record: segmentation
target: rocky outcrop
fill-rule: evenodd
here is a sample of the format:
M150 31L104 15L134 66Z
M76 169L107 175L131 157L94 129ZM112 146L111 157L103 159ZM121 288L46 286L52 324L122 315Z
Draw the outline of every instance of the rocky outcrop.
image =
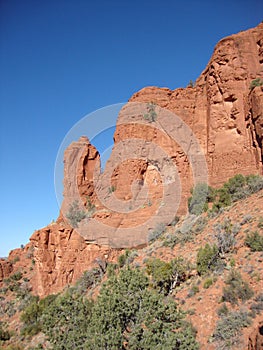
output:
M13 266L11 262L7 260L3 259L0 259L0 282L1 282L10 275L10 274L13 270Z
M260 322L249 338L248 348L246 349L251 350L262 350L263 348L263 321L261 322Z
M259 148L258 160L257 161L262 163L263 159L263 86L259 87L255 87L251 92L248 97L248 111L246 120L248 124L251 131L251 140L254 145Z
M252 173L262 173L262 110L261 89L257 88L250 92L250 84L253 79L263 76L263 61L262 57L263 45L263 22L258 27L229 37L222 40L218 43L207 67L197 80L194 87L172 90L165 88L148 87L141 90L129 100L133 102L154 102L158 105L173 112L188 124L198 139L206 156L208 167L210 184L216 186L220 185L227 179L237 173L247 174ZM119 139L125 138L125 134L117 127L116 133ZM247 110L247 103L249 99L249 110ZM184 172L181 177L188 176Z
M72 143L66 150L64 156L64 193L63 191L64 201L62 205L62 210L67 211L68 205L77 199L81 199L84 206L85 206L88 200L93 200L94 194L94 177L100 173L100 156L96 148L91 144L87 137L83 136L77 141Z
M34 252L34 273L31 282L35 294L42 296L61 291L64 287L77 281L82 276L83 272L95 266L98 266L98 261L102 261L107 262L116 259L118 252L114 252L108 247L103 247L86 243L83 237L70 227L63 223L54 223L42 229L35 232L30 239Z

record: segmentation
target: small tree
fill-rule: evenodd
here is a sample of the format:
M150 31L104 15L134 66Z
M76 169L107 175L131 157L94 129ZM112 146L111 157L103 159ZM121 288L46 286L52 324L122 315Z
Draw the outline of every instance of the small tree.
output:
M204 248L202 246L199 250L197 256L197 272L201 275L203 275L210 271L214 271L218 266L219 254L218 247L215 245L211 246L207 243Z

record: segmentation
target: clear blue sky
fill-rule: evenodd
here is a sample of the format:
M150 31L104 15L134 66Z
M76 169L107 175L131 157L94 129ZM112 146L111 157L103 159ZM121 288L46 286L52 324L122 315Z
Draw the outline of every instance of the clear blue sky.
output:
M186 86L190 79L195 80L205 67L212 53L215 44L223 37L257 25L262 20L263 8L263 0L209 1L137 1L115 0L111 1L69 0L0 0L0 114L1 118L0 157L1 202L0 247L0 256L6 256L9 250L26 243L34 230L45 226L59 214L54 188L54 164L59 147L66 133L84 115L107 105L127 101L134 92L149 85L173 88Z

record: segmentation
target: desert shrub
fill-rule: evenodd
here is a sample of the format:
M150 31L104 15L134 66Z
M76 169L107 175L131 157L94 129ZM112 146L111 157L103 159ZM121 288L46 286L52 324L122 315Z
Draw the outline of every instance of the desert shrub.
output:
M205 247L201 247L198 251L197 258L197 272L201 275L203 275L210 271L213 271L217 269L219 265L218 263L220 258L219 259L219 254L218 247L215 245L211 246L207 243Z
M10 279L14 281L19 281L22 277L23 276L21 272L19 271L15 273L10 276Z
M68 213L67 212L66 216L69 220L72 227L77 228L79 223L84 219L86 218L86 214L85 211L81 210L80 209L78 202L76 200L70 205Z
M161 293L167 295L172 292L172 290L186 280L189 274L190 268L191 270L190 264L181 257L178 257L169 262L165 262L159 259L155 258L147 260L146 265L147 272L151 277L151 281L153 288L157 289Z
M227 189L223 187L223 188L218 189L217 192L216 200L214 201L212 209L215 212L219 212L220 209L227 206L231 205L231 197Z
M38 297L34 297L31 302L21 315L21 321L23 322L23 326L21 332L22 335L28 335L32 336L40 332L41 328L40 323L40 318L41 314L39 306L39 299Z
M157 120L157 114L155 110L156 108L156 104L152 102L147 104L147 112L148 113L144 114L144 119L150 121L148 122L153 122Z
M208 210L208 202L209 202L213 199L214 195L214 191L211 187L204 183L198 183L191 191L192 196L188 199L188 209L190 214L199 215L203 212Z
M263 188L263 177L259 175L253 175L243 176L242 174L238 174L228 180L223 186L214 192L213 199L213 204L212 213L218 212L223 208L229 206L234 202L247 197L252 194L257 192Z
M10 300L2 299L4 300L0 300L0 315L5 315L9 317L12 317L16 312L15 300Z
M222 296L223 301L226 301L231 303L232 304L238 304L239 299L240 300L245 301L249 299L253 296L253 292L249 285L246 281L243 280L241 275L237 270L233 269L232 269L229 274L226 281L226 285L223 289L223 298Z
M224 316L228 314L229 312L229 310L226 304L224 303L218 308L217 313L217 315L220 316Z
M170 226L174 226L179 222L180 218L177 216L176 215L172 221L171 220Z
M196 235L202 232L206 226L208 221L206 217L200 216L201 217L197 217L194 215L189 215L183 222L181 226L172 234L168 234L164 240L163 243L164 246L172 248L177 244L181 244L182 245L194 239Z
M263 218L261 215L259 218L257 227L259 228L263 228Z
M202 216L200 216L196 221L193 226L192 228L192 232L196 234L198 234L202 232L205 228L208 222L208 219L206 217Z
M224 256L224 254L229 252L233 250L234 247L236 242L235 237L237 233L238 233L240 229L240 225L238 224L232 224L231 220L227 217L222 223L218 223L214 225L215 237L217 239L217 243L218 249L220 254Z
M173 249L175 245L179 243L179 240L177 235L175 234L168 234L164 241L163 242L163 246L167 247L171 247L169 248Z
M96 210L96 208L94 204L92 202L89 196L86 196L87 201L86 204L87 214L86 212L86 217L88 217L88 218L92 217L92 216Z
M2 341L6 341L10 339L11 337L11 335L5 324L2 322L0 322L0 342Z
M134 259L138 256L138 252L135 250L131 250L127 259L127 264L129 264L133 263Z
M257 192L263 189L263 177L259 175L249 175L246 177L246 181L248 189L249 194L252 194Z
M250 86L250 88L251 90L258 86L262 86L263 84L263 79L262 79L259 77L251 81Z
M260 235L257 230L253 232L247 234L245 239L245 243L253 252L258 251L263 251L263 235Z
M203 286L206 290L207 289L214 283L214 279L211 277L207 278L204 282Z
M230 349L234 345L238 344L239 338L240 333L242 328L247 327L251 324L251 319L248 312L242 310L240 311L233 311L226 314L222 314L220 319L218 321L212 339L219 344L218 345L217 349L223 350L224 349Z
M114 263L108 263L107 266L107 274L108 278L110 278L114 276L116 272L118 265Z
M187 297L189 297L189 298L193 296L199 292L200 291L198 286L197 285L193 285L188 292Z
M118 258L118 264L120 268L121 268L127 264L131 264L135 258L138 254L135 250L130 250L126 249L124 254L120 255Z
M148 237L148 241L150 244L157 240L164 232L166 228L164 224L163 223L159 223L161 224L158 224L154 230L149 233Z
M246 179L242 174L238 174L236 175L228 180L229 181L224 184L224 188L226 188L231 197L231 200L234 202L241 199L246 197L248 195L248 191L246 189Z
M13 344L8 346L4 349L7 350L24 350L24 346L19 344Z
M244 215L244 216L241 222L240 221L240 225L242 225L242 226L252 221L253 217L252 215L248 214Z
M81 294L81 295L86 293L88 289L89 289L97 285L102 279L102 272L100 268L93 268L93 269L86 271L85 271L81 277L77 282L74 287L72 287L76 292L77 294Z
M255 302L251 304L250 308L253 313L257 314L261 314L263 310L263 293L261 293L255 298Z

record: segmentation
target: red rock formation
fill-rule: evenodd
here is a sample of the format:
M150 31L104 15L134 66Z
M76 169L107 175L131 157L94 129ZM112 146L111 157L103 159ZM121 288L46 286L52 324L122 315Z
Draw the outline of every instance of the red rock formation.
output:
M189 125L198 139L206 156L208 166L210 185L218 186L237 173L247 174L252 173L262 173L262 158L261 154L262 144L262 93L260 88L254 89L251 94L249 87L252 80L263 75L263 61L262 57L263 47L263 22L258 27L223 39L217 45L207 67L197 80L195 86L184 89L171 90L164 88L149 87L141 90L132 97L129 101L154 102L160 106L168 109L176 114ZM116 132L119 140L125 137L127 130L123 131L117 127ZM247 100L249 100L250 111L247 110Z
M30 239L34 249L35 273L31 281L34 288L34 292L41 296L60 291L66 286L75 282L82 276L83 272L95 266L98 267L97 260L108 261L114 260L119 253L113 251L108 247L103 247L91 244L86 244L84 238L71 228L65 224L59 224L55 223L35 232Z
M4 259L0 259L0 282L4 281L2 280L8 277L13 270L13 267L10 261Z
M263 157L263 86L259 87L255 87L251 92L248 97L248 105L247 122L249 127L251 131L251 138L252 143L258 146L260 150L257 161L262 163Z
M64 200L60 217L56 223L34 233L31 239L34 248L36 292L42 295L62 289L65 285L73 282L87 269L93 264L96 257L113 254L109 247L117 247L119 239L123 239L123 233L116 236L116 230L131 227L134 231L122 241L123 246L132 245L137 226L142 239L137 239L137 245L144 244L147 230L154 227L152 222L142 230L140 226L155 214L163 204L162 181L159 169L168 169L167 178L178 179L182 188L181 196L170 193L173 206L180 204L178 214L186 213L189 191L193 184L193 176L188 152L184 150L182 145L169 137L156 122L137 124L145 117L136 110L137 103L155 103L157 109L160 107L172 112L167 120L170 127L180 128L179 122L172 113L176 114L194 133L204 153L208 169L209 181L211 185L218 186L237 173L262 173L262 129L263 111L262 88L258 87L251 91L249 87L252 80L263 75L263 22L257 27L221 40L217 45L206 68L196 82L195 86L173 90L167 88L147 87L132 96L129 102L136 102L123 108L119 117L114 137L115 143L113 154L107 164L108 168L117 160L117 165L113 167L110 180L100 176L100 157L97 150L92 146L87 138L83 137L71 144L65 152L64 165ZM96 207L96 212L86 226L82 222L78 229L85 233L81 236L66 223L66 214L70 205L77 197L86 207L89 199ZM148 194L142 198L142 204L134 211L115 211L110 209L110 192L114 189L115 199L120 200L120 206L133 206L133 198L138 199L145 183L148 187ZM123 140L126 144L133 157L122 162L123 149L117 149ZM152 151L147 150L147 143L157 143L167 156L158 153L156 148ZM134 139L141 140L140 149L133 152L130 140ZM164 214L159 214L164 223L169 221ZM185 143L190 145L190 141L185 133ZM101 226L96 226L96 221L105 225L105 229ZM177 170L170 170L169 165L174 165ZM153 160L157 153L157 161ZM110 235L107 228L111 227Z
M249 339L248 348L246 349L251 350L262 350L263 348L263 321L259 323L259 324L250 336Z

